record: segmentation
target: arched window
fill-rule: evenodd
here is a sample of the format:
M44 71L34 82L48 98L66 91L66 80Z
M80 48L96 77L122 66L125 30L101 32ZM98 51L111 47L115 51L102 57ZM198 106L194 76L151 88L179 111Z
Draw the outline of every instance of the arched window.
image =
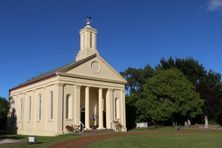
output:
M117 119L121 118L119 116L119 110L120 112L119 107L119 99L117 98L115 98L115 118Z
M86 38L85 40L85 34L83 34L83 48L85 48L86 47L85 42Z
M69 93L66 97L66 119L72 119L72 97Z
M39 94L39 98L38 103L39 101L38 105L39 103L38 110L38 120L41 120L41 116L42 108L42 96L43 95Z
M93 44L92 41L93 43L92 39L93 35L94 34L90 33L90 47L91 49Z
M20 120L22 120L23 114L23 98L20 98Z
M52 119L53 119L53 107L54 109L53 102L54 102L53 98L54 100L53 95L53 91L50 91L50 108L49 106L50 110L49 118Z
M30 95L29 97L29 113L28 120L31 120L31 116L32 106L32 99Z

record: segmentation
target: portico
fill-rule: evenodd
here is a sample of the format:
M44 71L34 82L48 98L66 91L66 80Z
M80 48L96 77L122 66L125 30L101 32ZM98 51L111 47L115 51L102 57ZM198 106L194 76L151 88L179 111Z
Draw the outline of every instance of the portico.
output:
M113 100L110 95L113 91L112 89L100 87L86 86L81 86L82 90L82 91L80 92L85 94L80 98L81 106L80 108L84 108L85 109L84 116L82 114L80 121L85 124L85 128L88 130L93 129L91 128L102 129L111 129L111 126L112 122L110 119L111 114L113 114L110 109L111 102L113 102Z

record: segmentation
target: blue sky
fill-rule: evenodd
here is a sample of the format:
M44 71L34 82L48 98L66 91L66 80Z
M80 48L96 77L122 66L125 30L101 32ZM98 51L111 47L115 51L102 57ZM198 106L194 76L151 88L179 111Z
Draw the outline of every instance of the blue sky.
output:
M79 49L79 31L85 24L85 18L90 15L93 20L92 24L98 31L97 47L101 55L118 71L122 71L129 67L142 67L147 64L154 66L158 64L161 57L168 58L169 56L181 58L191 56L198 60L208 69L212 69L218 72L222 72L222 0L120 0L89 0L87 1L81 0L0 0L0 60L0 96L8 97L8 89L9 89L39 74L74 61L76 55Z

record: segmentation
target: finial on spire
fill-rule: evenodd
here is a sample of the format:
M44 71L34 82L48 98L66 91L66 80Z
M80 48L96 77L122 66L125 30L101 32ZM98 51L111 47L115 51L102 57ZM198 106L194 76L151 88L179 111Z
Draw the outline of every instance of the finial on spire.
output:
M89 15L86 20L86 25L90 25L91 21L91 19L92 19Z

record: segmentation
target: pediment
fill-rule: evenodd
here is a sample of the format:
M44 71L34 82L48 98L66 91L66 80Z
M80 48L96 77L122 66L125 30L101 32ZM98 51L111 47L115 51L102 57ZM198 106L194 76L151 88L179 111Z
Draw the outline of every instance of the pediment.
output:
M100 56L97 54L93 55L95 56L91 56L91 58L86 59L73 64L64 69L63 72L64 72L71 75L75 75L82 76L86 78L88 78L87 77L91 79L94 78L107 80L116 81L122 83L126 83L126 80L114 69Z

